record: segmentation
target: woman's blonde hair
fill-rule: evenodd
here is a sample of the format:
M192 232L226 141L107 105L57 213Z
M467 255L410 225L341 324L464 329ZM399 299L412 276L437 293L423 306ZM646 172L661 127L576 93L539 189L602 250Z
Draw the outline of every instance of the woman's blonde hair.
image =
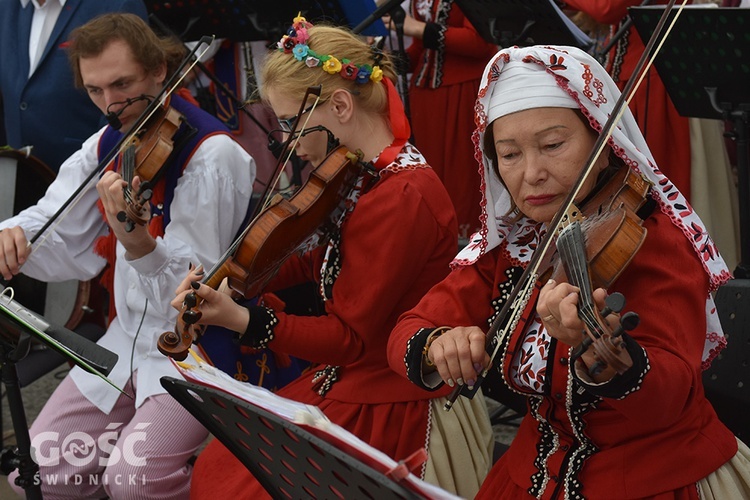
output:
M355 95L360 106L364 111L383 115L387 114L387 91L384 85L370 81L363 84L344 78L339 74L329 74L320 67L308 67L305 62L297 60L293 54L275 50L266 58L261 71L261 99L268 104L268 89L287 95L297 95L301 98L309 87L321 85L321 100L328 99L335 90L342 88ZM361 39L348 30L337 27L318 25L308 28L309 39L306 44L316 53L335 56L339 60L347 59L357 65L375 65L376 52ZM384 78L389 78L394 82L396 77L393 64L386 54L377 52L378 66L382 69Z

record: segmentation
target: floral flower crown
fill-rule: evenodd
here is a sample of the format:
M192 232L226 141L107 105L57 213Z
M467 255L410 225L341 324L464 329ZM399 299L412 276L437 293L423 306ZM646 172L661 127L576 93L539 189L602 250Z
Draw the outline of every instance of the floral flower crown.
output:
M288 54L292 54L296 60L303 62L310 68L320 67L329 74L338 74L348 80L353 80L360 84L364 84L370 81L377 83L383 79L383 70L377 65L382 57L379 53L375 58L375 65L364 64L356 65L348 59L338 59L331 55L316 54L306 43L309 39L308 28L314 26L300 15L293 19L293 24L277 44L278 50Z

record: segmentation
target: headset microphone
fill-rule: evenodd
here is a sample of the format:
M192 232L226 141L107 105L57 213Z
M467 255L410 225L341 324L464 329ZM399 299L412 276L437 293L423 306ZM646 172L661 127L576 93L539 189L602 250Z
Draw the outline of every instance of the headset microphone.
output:
M122 122L119 120L119 116L124 112L127 107L136 102L140 100L150 100L149 96L143 94L139 96L134 98L129 98L124 101L122 101L110 104L109 109L112 105L121 104L126 104L121 109L116 112L109 112L105 114L105 117L110 126L115 130L119 130L122 126Z
M119 119L119 116L122 111L122 108L118 113L110 112L105 115L106 119L109 124L114 130L118 130L122 127L122 123Z

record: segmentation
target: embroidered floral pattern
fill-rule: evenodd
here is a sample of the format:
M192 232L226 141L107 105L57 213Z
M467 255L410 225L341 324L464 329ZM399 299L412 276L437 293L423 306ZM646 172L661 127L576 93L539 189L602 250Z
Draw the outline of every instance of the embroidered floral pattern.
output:
M514 356L514 360L511 364L510 373L511 378L518 386L540 394L543 392L547 371L547 363L551 338L544 328L539 318L537 314L527 329L521 346Z

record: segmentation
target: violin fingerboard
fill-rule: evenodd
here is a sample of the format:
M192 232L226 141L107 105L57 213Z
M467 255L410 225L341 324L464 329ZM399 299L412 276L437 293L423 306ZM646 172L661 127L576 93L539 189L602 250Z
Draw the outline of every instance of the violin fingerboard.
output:
M133 178L135 169L135 158L136 158L134 145L130 144L124 151L122 155L121 174L123 178L128 184L129 187L132 182Z
M556 245L569 282L580 289L580 301L579 308L589 307L593 305L591 280L589 274L586 250L584 236L579 222L574 222L562 229L557 239Z

